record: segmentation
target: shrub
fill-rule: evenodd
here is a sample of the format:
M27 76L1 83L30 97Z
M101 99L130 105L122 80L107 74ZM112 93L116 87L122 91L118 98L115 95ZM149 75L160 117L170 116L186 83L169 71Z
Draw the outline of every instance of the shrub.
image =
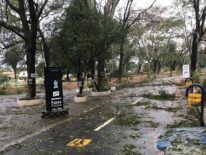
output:
M118 70L113 70L115 71L111 72L111 77L116 77L117 78L119 74Z
M0 85L2 85L4 83L9 81L9 78L3 75L0 75Z
M194 72L193 75L193 77L192 77L195 83L200 83L200 73L198 72Z
M6 95L5 89L7 89L5 87L1 87L0 90L0 95Z
M78 97L84 97L85 96L84 93L80 94L82 93L78 93L77 96Z

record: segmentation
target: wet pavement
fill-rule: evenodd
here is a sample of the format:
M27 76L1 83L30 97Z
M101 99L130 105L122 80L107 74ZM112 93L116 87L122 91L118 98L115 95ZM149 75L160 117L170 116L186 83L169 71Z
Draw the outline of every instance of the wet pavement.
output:
M164 132L160 137L158 141L158 148L164 150L168 154L177 154L186 155L190 154L195 155L206 154L206 130L203 128L176 128L174 129L169 129Z
M174 94L181 94L181 90L178 90L174 83L180 77L166 78L161 79L131 88L127 88L113 92L112 95L105 97L89 97L89 102L80 104L73 103L73 97L76 91L64 91L65 108L69 108L69 116L52 119L41 119L41 112L45 109L44 105L29 107L17 107L16 103L16 99L22 96L0 96L0 133L1 143L0 141L1 154L8 155L55 155L59 154L64 155L138 155L159 155L163 154L167 151L173 154L179 154L173 151L178 147L171 145L175 138L170 138L173 134L178 133L175 129L178 128L198 127L199 123L197 118L194 114L193 110L188 108L184 96L178 95L174 98ZM91 143L88 146L80 148L65 146L70 142L76 138L80 138L91 139ZM171 139L168 143L164 150L158 149L159 142L164 142L165 139ZM101 128L108 120L112 120L109 123ZM95 131L99 126L101 130ZM38 94L43 98L43 94ZM182 144L180 145L184 148Z

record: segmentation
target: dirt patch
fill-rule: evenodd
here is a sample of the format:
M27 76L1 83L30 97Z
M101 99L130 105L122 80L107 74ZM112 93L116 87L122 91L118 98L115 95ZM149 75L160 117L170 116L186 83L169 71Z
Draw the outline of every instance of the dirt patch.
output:
M9 95L20 94L26 91L27 90L23 87L17 87L15 88L10 87L6 88L0 88L0 95Z
M78 88L77 83L78 82L63 82L62 85L63 85L63 89L77 89Z

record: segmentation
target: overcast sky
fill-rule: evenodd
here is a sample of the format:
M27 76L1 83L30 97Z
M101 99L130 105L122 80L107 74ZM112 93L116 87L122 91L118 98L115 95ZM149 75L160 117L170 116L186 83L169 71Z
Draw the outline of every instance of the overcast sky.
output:
M135 5L138 7L146 8L147 7L151 5L154 0L134 0ZM171 3L175 0L157 0L155 4L156 5L165 6L169 6L167 5L173 4ZM126 0L120 0L120 2L119 6L124 6L124 5L126 2Z
M136 8L141 8L143 9L148 7L152 4L154 0L134 0L134 4ZM176 0L157 0L155 4L155 6L160 6L165 7L170 5ZM119 3L116 11L125 6L126 6L126 4L127 0L120 0L120 2ZM104 6L104 3L108 0L96 0L97 2L101 2L101 6Z

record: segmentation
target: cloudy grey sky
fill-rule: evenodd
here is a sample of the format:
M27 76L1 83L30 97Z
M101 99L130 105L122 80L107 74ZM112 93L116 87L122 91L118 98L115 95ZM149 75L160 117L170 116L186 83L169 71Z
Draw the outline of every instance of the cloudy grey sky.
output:
M134 4L136 8L141 8L143 9L148 7L152 4L154 0L134 0ZM176 0L157 0L155 4L155 6L160 6L165 7L170 5ZM119 4L116 11L125 6L127 1L128 0L120 0ZM101 4L102 8L104 5L104 3L108 0L95 0L100 3L98 4Z
M137 7L141 7L144 8L150 6L154 0L134 0L134 2ZM155 4L155 5L166 6L171 5L174 0L157 0ZM126 2L126 0L120 0L120 2L119 6L122 6L123 4L123 7Z

